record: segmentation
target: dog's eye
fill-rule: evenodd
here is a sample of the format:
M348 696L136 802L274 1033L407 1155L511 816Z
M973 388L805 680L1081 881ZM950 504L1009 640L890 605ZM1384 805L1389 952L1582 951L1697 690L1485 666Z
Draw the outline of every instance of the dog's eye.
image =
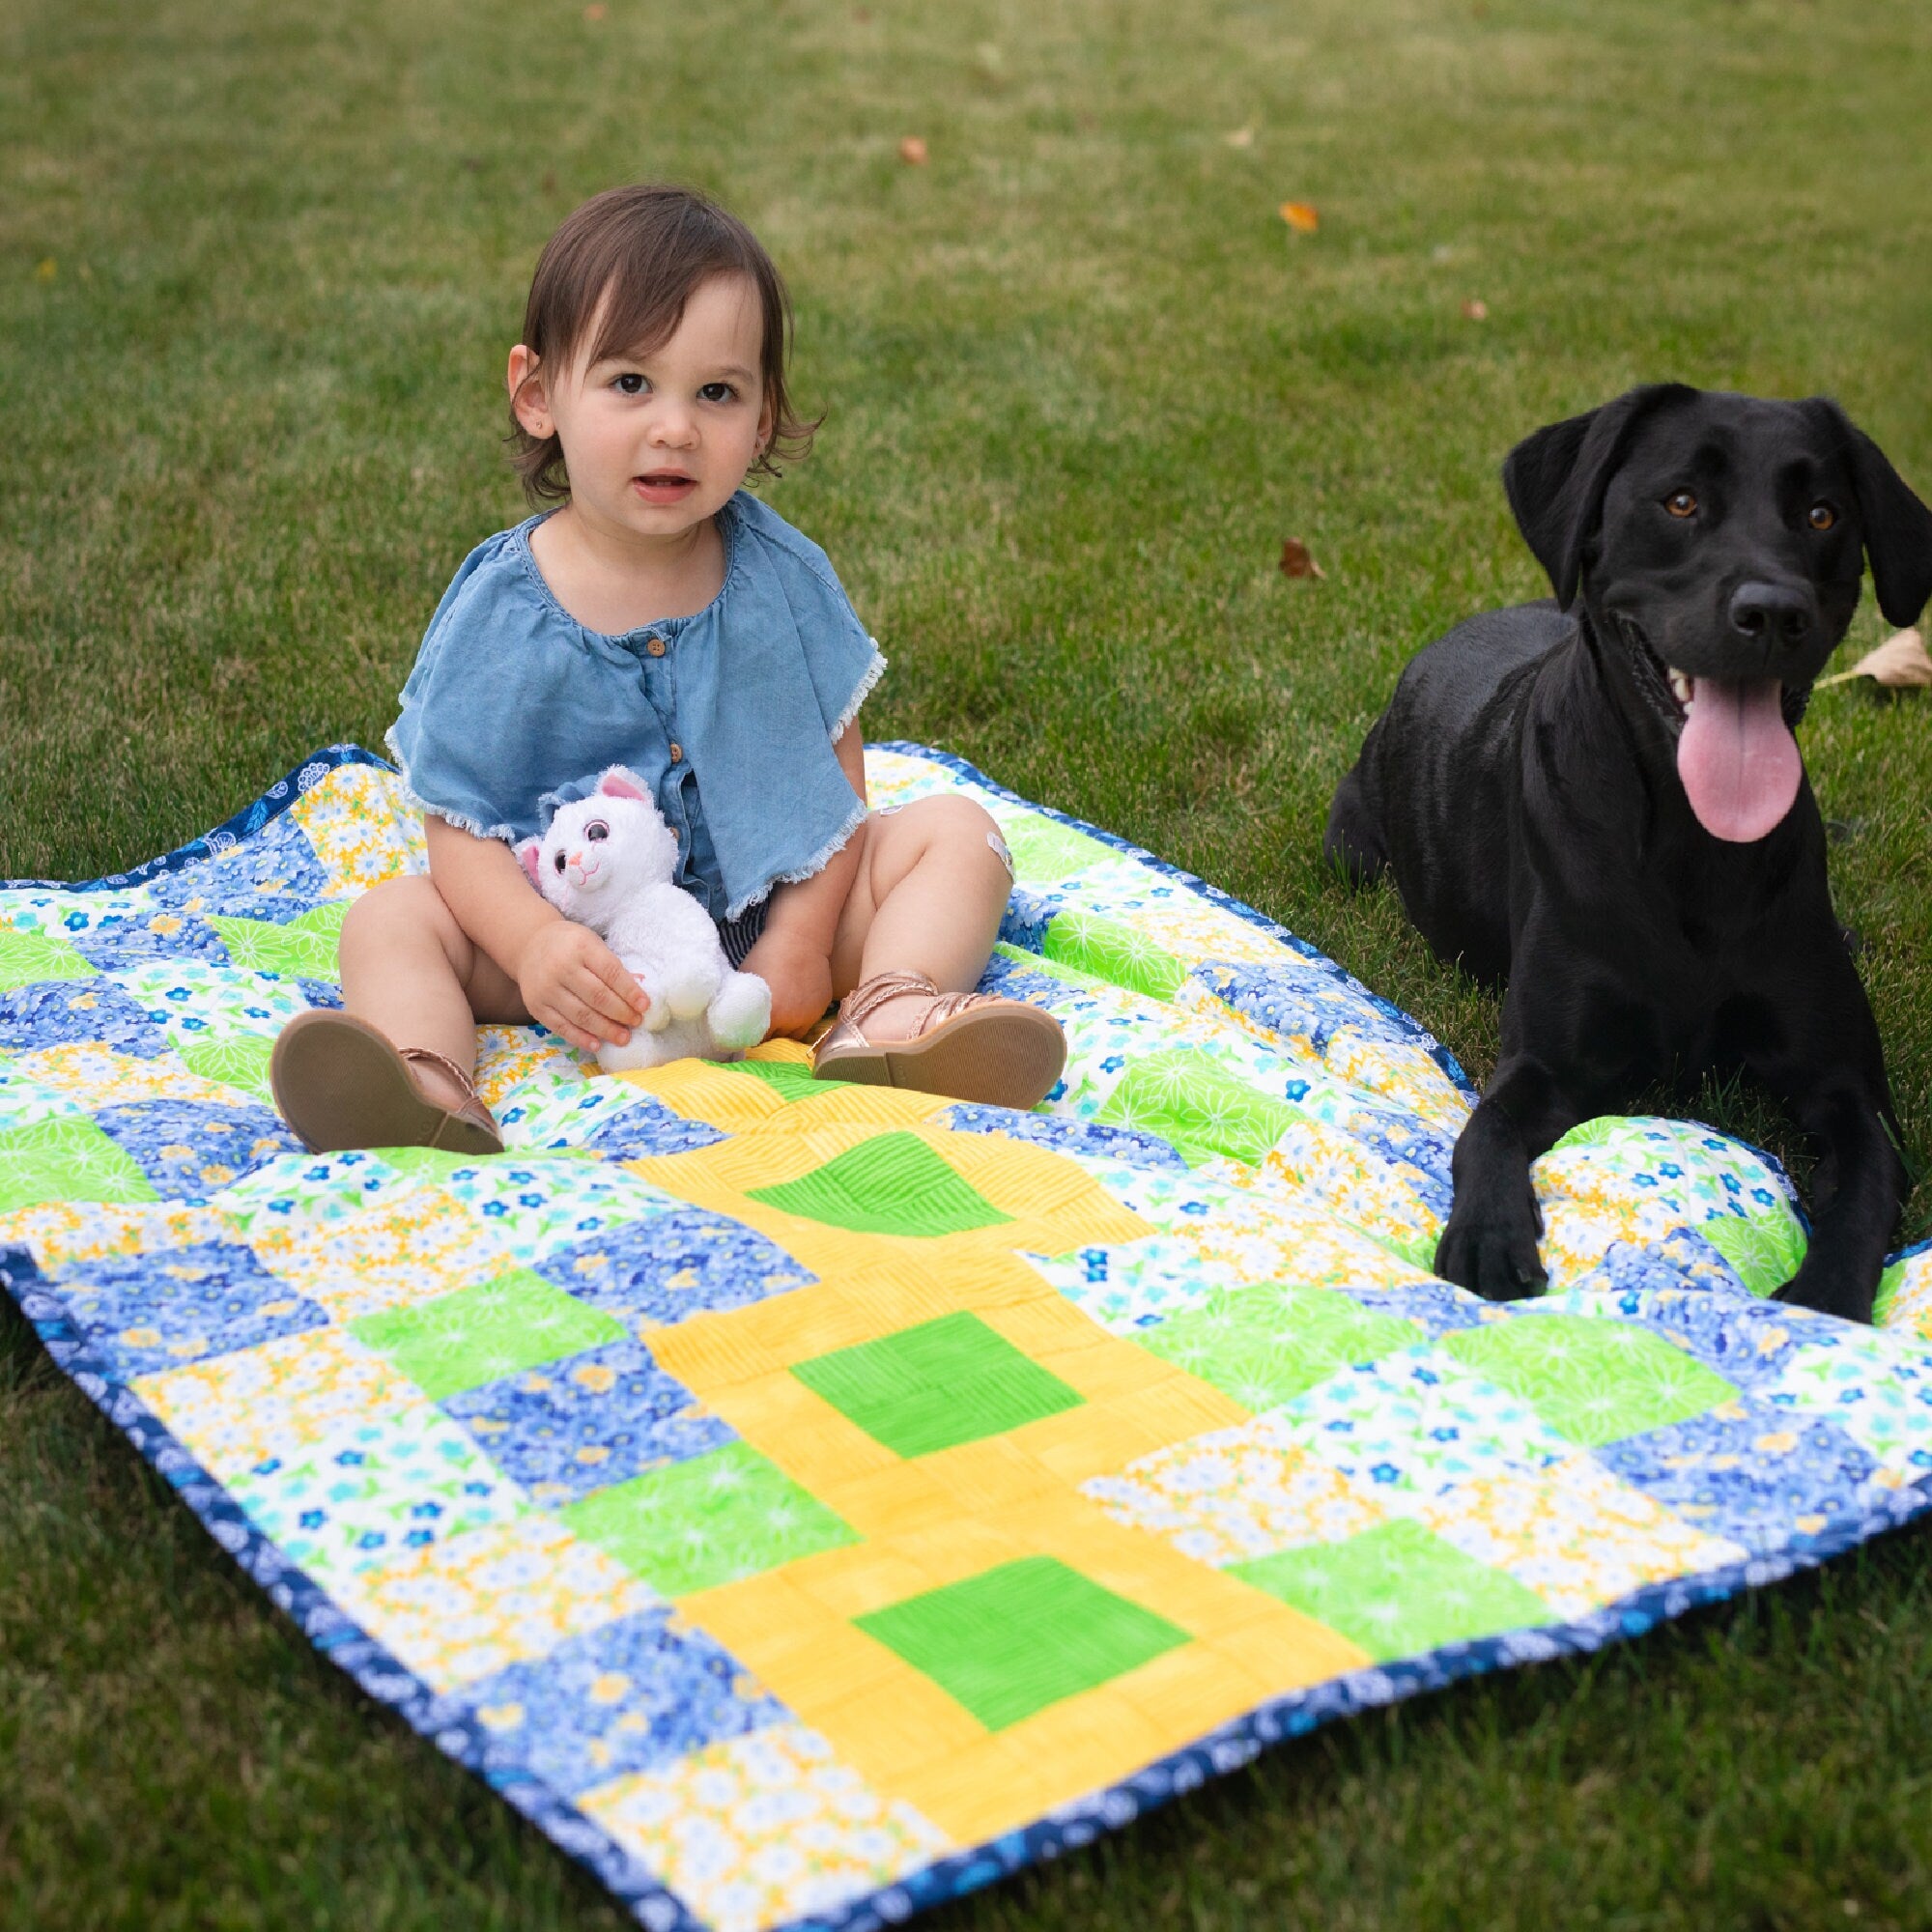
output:
M605 822L592 820L586 827L585 836L587 839L598 842L609 838L609 827Z
M1817 502L1807 512L1807 521L1811 528L1818 531L1827 531L1833 527L1837 520L1836 512L1828 502Z
M1666 498L1664 506L1670 515L1679 519L1687 519L1696 514L1698 506L1697 499L1693 494L1688 491L1678 491Z

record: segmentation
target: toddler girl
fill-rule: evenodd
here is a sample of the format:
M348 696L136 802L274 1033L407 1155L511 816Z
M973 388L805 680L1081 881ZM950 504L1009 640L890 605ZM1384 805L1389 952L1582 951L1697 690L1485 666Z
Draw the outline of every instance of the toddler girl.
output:
M431 621L387 742L424 816L430 873L386 881L350 909L339 942L344 1010L301 1013L278 1037L270 1070L277 1106L312 1151L422 1143L470 1154L500 1151L501 1136L472 1084L476 1022L541 1022L581 1050L626 1039L644 1015L643 992L599 937L563 918L531 888L512 849L616 763L640 777L678 840L679 881L712 914L730 960L770 983L775 1034L803 1037L840 995L838 1021L815 1047L814 1072L1021 1108L1036 1106L1061 1073L1065 1048L1057 1021L1037 1007L970 992L985 966L1009 891L1011 864L992 819L970 800L941 795L868 816L857 711L885 666L821 550L740 486L810 440L786 397L787 298L773 263L744 224L691 190L648 185L607 190L571 214L542 252L507 374L518 466L529 497L562 504L486 541L465 560Z

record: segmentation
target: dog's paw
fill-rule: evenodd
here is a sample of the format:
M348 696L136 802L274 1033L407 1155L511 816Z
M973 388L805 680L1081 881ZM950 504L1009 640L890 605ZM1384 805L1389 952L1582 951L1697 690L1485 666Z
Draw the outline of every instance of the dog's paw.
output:
M1815 1251L1792 1277L1774 1292L1772 1299L1866 1325L1871 1323L1877 1286L1876 1279L1861 1280L1845 1269L1831 1264L1815 1265Z
M1466 1211L1459 1206L1452 1212L1437 1246L1434 1266L1435 1275L1496 1302L1541 1294L1548 1285L1548 1276L1539 1259L1537 1214L1532 1201L1523 1208L1499 1212L1473 1207Z

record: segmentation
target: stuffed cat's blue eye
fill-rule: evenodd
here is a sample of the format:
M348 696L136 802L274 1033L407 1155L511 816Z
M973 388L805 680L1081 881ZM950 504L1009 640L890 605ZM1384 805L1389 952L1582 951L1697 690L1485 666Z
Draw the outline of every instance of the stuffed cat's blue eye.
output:
M558 850L554 855L554 867L558 874L562 874L566 867L566 856L562 850Z
M600 841L609 838L609 825L602 820L593 820L585 827L585 838L594 841Z

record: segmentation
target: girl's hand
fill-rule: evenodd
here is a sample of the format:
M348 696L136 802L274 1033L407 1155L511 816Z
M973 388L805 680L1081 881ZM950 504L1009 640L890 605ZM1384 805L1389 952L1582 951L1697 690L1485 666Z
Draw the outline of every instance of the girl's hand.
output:
M768 929L753 947L740 969L762 978L771 989L772 1018L768 1037L799 1037L818 1020L831 1003L833 987L829 957L811 942Z
M632 1028L641 1023L649 1003L641 988L614 953L586 926L561 919L544 924L529 940L518 964L519 990L531 1016L582 1052L593 1052L600 1041L627 1044Z

